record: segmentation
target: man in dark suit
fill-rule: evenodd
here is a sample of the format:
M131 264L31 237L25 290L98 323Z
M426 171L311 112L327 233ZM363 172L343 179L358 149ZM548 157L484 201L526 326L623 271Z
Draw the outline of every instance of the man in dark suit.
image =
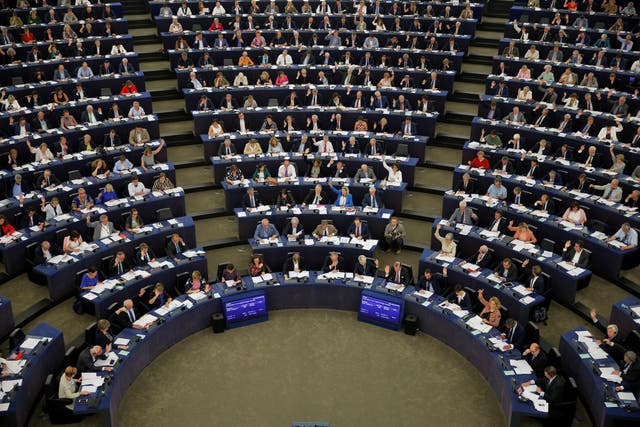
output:
M548 402L550 406L563 402L564 396L565 380L557 374L556 368L552 366L549 366L544 369L544 378L536 380L540 385L537 387L536 392L539 393L542 398ZM534 381L529 381L522 384L523 387L529 385L534 384ZM523 389L518 389L519 393L521 393Z
M542 169L539 165L538 158L531 158L528 163L524 157L521 160L521 164L520 168L521 172L521 175L525 176L528 178L537 180L541 178L543 173Z
M495 268L494 273L500 278L504 281L509 282L516 280L518 276L518 272L517 268L513 263L510 258L505 258L499 266Z
M231 141L229 138L226 138L223 143L219 147L218 152L218 156L222 156L235 155L237 151L235 146Z
M513 165L511 161L508 156L504 155L500 159L493 167L494 171L506 174L512 174L514 170Z
M27 209L26 213L22 216L20 224L21 228L31 227L43 224L44 219L37 211L36 206L31 206Z
M260 199L258 194L253 187L248 187L247 192L243 195L242 202L242 208L251 211L251 209L258 208L256 207L261 206Z
M544 351L540 348L539 344L535 343L531 343L530 345L522 354L533 370L534 374L536 378L540 378L544 376L544 370L547 365L547 357Z
M181 236L177 233L173 233L169 242L167 245L166 250L167 255L175 258L178 255L188 250L187 246Z
M567 145L568 144L563 144L562 146L557 149L553 155L554 159L560 159L568 161L571 161L573 158L572 152Z
M381 144L377 142L375 138L371 138L366 146L364 151L365 155L369 156L374 155L380 155L384 154L384 152Z
M533 205L533 209L546 212L551 214L555 214L555 204L553 200L545 193L541 194L541 195L539 200L535 201Z
M496 210L494 213L494 218L485 228L490 231L499 232L502 234L506 234L508 223L507 219L504 218L502 210Z
M436 294L440 295L444 295L447 288L447 270L445 266L441 274L433 274L430 269L425 269L422 275L418 281L417 287L420 291L423 289Z
M331 252L325 259L322 269L323 273L332 272L344 272L344 261L342 257L336 252Z
M500 116L501 118L502 116L498 107L497 103L495 101L491 102L490 107L485 116L485 118L489 119L490 120L499 120Z
M122 145L122 142L120 137L117 133L115 129L112 128L108 133L104 135L103 143L103 147L114 147Z
M140 306L139 301L134 302L134 299L127 299L123 302L123 306L114 312L118 325L122 328L128 328L141 329L141 326L134 325L135 321L144 314L138 307ZM145 293L144 289L141 289L138 296L137 300Z
M329 178L338 178L342 179L349 178L348 172L343 162L339 161L334 163L333 159L327 164L328 174Z
M579 175L577 180L572 181L567 187L568 190L576 190L581 192L588 193L589 191L589 182L587 179L586 174L583 173Z
M33 261L36 266L42 264L50 258L59 254L59 251L52 245L47 241L43 241L40 245L35 251Z
M523 281L523 285L529 290L541 295L546 291L546 285L544 276L542 276L542 270L540 265L533 265L530 270L527 278ZM523 267L527 266L529 262L528 259L523 262Z
M127 259L125 253L122 251L118 251L113 260L109 266L109 272L110 276L118 276L127 272L132 269L131 265Z
M387 264L384 269L386 280L390 282L401 284L406 286L410 284L411 278L407 269L401 265L400 261L395 261L392 268Z
M377 260L373 262L367 259L366 255L358 255L358 262L356 262L354 269L354 275L359 276L368 276L375 277L377 270Z
M287 236L290 239L299 239L304 237L304 228L297 217L292 217L290 221L287 221L282 233L283 236ZM287 269L282 271L288 271Z
M595 146L591 146L587 149L585 149L585 145L582 145L578 151L576 158L576 161L586 166L594 167L594 168L598 167L600 163L598 154L597 154Z
M373 96L371 97L370 102L370 108L376 109L377 108L389 108L389 102L386 96L384 96L379 92L381 91L375 91Z
M457 182L453 190L457 193L471 194L475 193L476 189L475 181L471 180L469 173L465 173L463 176L461 181Z
M460 284L456 284L453 292L448 298L449 303L457 304L461 309L466 310L471 310L472 306L471 305L471 300L469 296Z
M236 100L234 99L230 93L227 93L220 103L220 108L224 110L233 110L238 108L238 104Z
M290 256L288 256L283 266L282 272L288 277L288 273L292 271L297 271L297 272L306 270L304 269L303 259L297 251Z
M492 256L487 245L481 245L476 253L470 257L466 259L466 263L467 262L474 264L482 268L490 268L492 261Z
M319 204L323 205L328 204L332 204L329 198L326 194L322 189L322 185L317 184L314 189L315 190L310 191L308 195L304 199L303 205Z
M102 65L100 65L99 72L99 74L105 76L103 75L115 74L116 72L115 66L114 68L109 59L105 59Z
M502 336L508 343L507 351L514 348L520 350L524 344L525 334L524 326L523 328L515 319L509 318L505 320Z
M616 391L627 390L637 395L640 390L640 361L639 361L636 353L632 351L626 351L621 364L621 370L613 372L620 375L622 379L622 383L621 386L616 387Z
M36 114L38 115L33 119L31 129L36 131L37 132L42 132L51 129L51 126L44 111L40 111Z
M12 115L9 121L11 128L11 134L15 136L23 136L31 134L31 126L26 120L25 116L20 117L18 121L15 124Z
M376 187L371 186L368 193L363 197L362 206L365 207L371 207L380 209L383 207L383 203L380 197L377 193Z
M110 367L99 367L95 365L98 360L105 360L106 356L103 354L103 350L101 346L97 345L95 346L87 348L80 353L78 357L77 368L79 374L86 372L91 372L110 371L113 369ZM110 351L112 345L108 345L108 350Z
M350 237L365 240L369 239L370 236L367 224L362 222L359 217L355 217L352 223L348 228L347 233Z
M624 354L627 350L623 345L622 337L620 336L618 326L614 324L610 324L605 327L600 323L595 309L590 309L590 316L594 325L599 329L605 331L606 337L600 340L596 340L596 343L608 354L615 360L618 361L622 360Z
M583 248L583 242L579 240L572 244L569 239L565 244L562 253L562 258L570 264L580 268L587 268L590 262L589 255Z

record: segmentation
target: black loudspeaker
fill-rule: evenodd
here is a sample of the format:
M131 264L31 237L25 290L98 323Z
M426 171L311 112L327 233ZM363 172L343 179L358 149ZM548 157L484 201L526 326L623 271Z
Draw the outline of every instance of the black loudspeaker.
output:
M417 315L409 314L405 316L404 323L404 328L405 334L413 336L417 334L418 328L418 319Z
M213 332L214 333L223 333L225 329L225 321L224 317L222 313L216 313L211 316L211 321Z

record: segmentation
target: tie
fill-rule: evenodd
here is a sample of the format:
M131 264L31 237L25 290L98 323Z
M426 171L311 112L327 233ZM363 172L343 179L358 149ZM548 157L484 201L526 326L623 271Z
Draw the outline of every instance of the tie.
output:
M324 235L327 236L328 236L328 228L325 228L324 231Z
M516 195L515 200L515 204L518 204L519 206L520 202L520 195Z
M533 175L535 168L536 167L532 167L529 171L528 175L526 176L533 176Z
M128 312L129 318L132 324L135 320L135 316L133 312L133 310L129 310Z
M252 196L250 196L250 203L252 208L255 208L255 204L254 197Z
M325 143L327 142L323 143L323 152L326 153L327 153L328 149L327 147L327 143Z
M355 106L355 108L360 108L360 99L358 99L360 98L356 99Z
M543 121L544 117L545 116L541 115L538 120L537 120L535 124L537 125L535 126L537 126L541 125L542 121Z
M501 88L499 88L498 92L498 96L502 96L503 89Z
M400 283L400 271L397 271L396 274L396 282L399 283Z
M591 156L589 156L586 162L586 166L590 166L592 162L593 157Z
M314 199L314 204L319 204L319 196L316 195Z
M510 343L513 339L514 331L515 331L515 327L510 330L509 339Z
M639 140L640 140L640 135L636 135L633 140L631 145L633 146L637 145Z
M288 168L285 167L285 177L288 177Z
M360 232L360 227L358 226L356 230L356 236L360 236L361 235Z
M229 155L231 154L230 149L230 147L226 147L226 154Z
M181 252L180 245L176 243L175 245L176 249L176 254L180 254Z
M123 268L121 263L118 263L118 274L122 274L123 272Z
M33 216L30 216L30 225L32 226L34 225L33 220Z
M583 133L587 133L590 127L590 125L588 124L586 125L585 126L583 130Z

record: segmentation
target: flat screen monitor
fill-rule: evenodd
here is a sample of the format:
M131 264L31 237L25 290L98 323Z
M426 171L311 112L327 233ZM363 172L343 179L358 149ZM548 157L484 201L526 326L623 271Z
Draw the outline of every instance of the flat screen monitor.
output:
M231 328L243 326L268 320L268 315L266 301L266 296L263 290L245 292L222 298L223 308L226 321L226 327Z
M404 306L404 299L397 297L383 294L371 291L363 291L361 294L361 300L358 317L359 320L365 322L391 329L398 330L401 326L403 318Z

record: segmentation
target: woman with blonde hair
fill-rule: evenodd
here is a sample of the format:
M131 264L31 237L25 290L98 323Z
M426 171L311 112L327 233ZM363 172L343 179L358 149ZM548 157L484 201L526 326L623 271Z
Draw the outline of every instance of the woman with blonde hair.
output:
M509 230L514 232L514 239L519 240L525 243L531 243L535 244L537 241L536 237L530 229L527 223L521 222L516 226L513 225L513 221L510 221L508 228Z
M500 324L501 318L501 314L500 309L501 305L500 300L496 297L491 297L488 301L484 298L483 294L484 290L480 289L477 291L479 303L480 301L484 306L480 314L483 322L497 328Z

